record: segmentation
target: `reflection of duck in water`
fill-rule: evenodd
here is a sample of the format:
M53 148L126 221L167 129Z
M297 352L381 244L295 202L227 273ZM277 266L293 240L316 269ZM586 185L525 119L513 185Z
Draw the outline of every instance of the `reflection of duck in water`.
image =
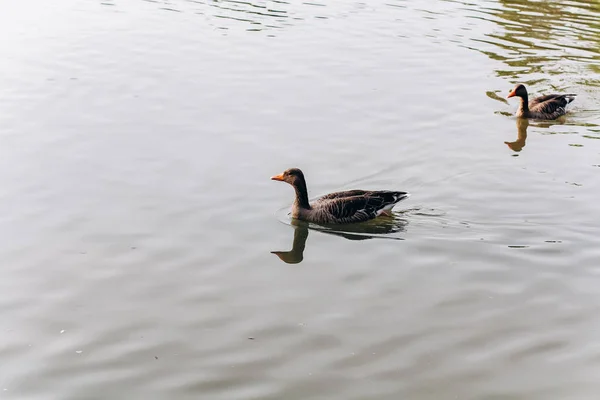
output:
M526 144L527 132L527 128L529 124L529 120L524 118L518 118L516 123L518 132L518 136L516 141L512 142L504 142L511 149L516 152L520 152Z
M408 221L394 216L385 220L385 223L375 223L383 220L376 220L365 223L344 225L344 230L331 230L331 228L315 225L310 227L317 231L342 237L349 240L364 240L376 238L402 240L400 237L393 237L377 236L380 235L389 234L404 231ZM293 220L291 222L294 228L294 235L292 247L291 251L272 251L271 253L276 255L284 262L290 264L296 264L303 261L303 255L309 233L309 224L303 221Z
M528 102L528 93L524 85L518 83L506 98L516 97L520 97L520 104L515 116L522 118L528 118L548 120L552 120L566 114L566 106L575 99L576 94L553 94L537 97Z
M337 224L356 223L371 220L382 214L389 215L395 204L409 197L409 193L397 191L374 191L354 190L332 193L324 196L309 204L305 179L301 169L291 168L279 175L273 176L271 180L284 181L295 187L296 197L292 207L292 217L298 219L314 223L329 224Z

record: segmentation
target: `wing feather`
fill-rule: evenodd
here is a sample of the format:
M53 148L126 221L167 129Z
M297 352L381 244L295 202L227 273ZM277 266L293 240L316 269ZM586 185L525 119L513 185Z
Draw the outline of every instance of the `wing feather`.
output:
M319 221L326 223L353 223L366 221L375 218L381 210L388 206L391 206L409 196L404 192L380 191L357 191L338 192L323 197L314 205L317 207L315 211ZM345 197L341 193L350 194L359 194L353 196Z
M534 99L529 103L530 111L535 114L541 114L555 118L566 113L566 106L574 100L575 94L553 94L549 95L543 96Z
M556 94L548 94L550 95L546 95L535 98L530 101L530 107L531 107L536 104L542 103L556 98L559 97L563 96L564 95Z
M316 201L330 200L332 199L350 197L365 195L367 192L363 190L347 190L349 191L344 191L332 193L323 196L317 200Z

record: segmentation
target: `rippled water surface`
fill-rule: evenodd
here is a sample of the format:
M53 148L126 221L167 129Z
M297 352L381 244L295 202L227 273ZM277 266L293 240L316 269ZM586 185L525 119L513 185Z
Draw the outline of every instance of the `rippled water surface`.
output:
M58 1L25 0L4 3L0 16L0 206L0 261L0 399L20 399L597 399L600 388L600 6L597 1L328 1ZM398 206L394 217L340 231L292 223L285 214L294 194L289 186L268 178L292 166L304 169L311 197L344 188L407 190L413 196ZM516 82L524 82L533 94L566 91L578 94L569 115L555 122L519 121L513 117L517 101L503 99Z

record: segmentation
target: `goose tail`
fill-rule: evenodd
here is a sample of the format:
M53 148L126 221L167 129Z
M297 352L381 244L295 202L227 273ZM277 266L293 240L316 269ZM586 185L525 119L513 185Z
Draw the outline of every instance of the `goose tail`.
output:
M567 105L568 104L574 101L577 94L565 94L564 96L567 101Z
M410 193L406 192L397 192L396 194L395 192L395 197L394 204L406 199L410 197L411 195Z
M385 202L377 212L377 215L384 214L388 214L391 210L397 203L410 197L410 193L406 192L391 192L391 198L389 198L387 202Z

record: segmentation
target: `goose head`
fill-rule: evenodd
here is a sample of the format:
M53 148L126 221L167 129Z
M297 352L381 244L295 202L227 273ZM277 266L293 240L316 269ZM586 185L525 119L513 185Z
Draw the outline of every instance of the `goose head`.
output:
M522 84L518 84L508 93L507 98L515 97L515 96L523 98L527 98L527 91L524 85Z
M305 181L304 176L301 170L297 168L291 168L278 175L271 177L271 180L282 181L287 183L295 187L301 185L305 185Z

